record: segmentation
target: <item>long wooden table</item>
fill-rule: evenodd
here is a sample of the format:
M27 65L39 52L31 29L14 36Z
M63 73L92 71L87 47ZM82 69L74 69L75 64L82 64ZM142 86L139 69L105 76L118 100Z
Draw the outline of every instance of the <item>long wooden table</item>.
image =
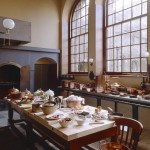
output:
M114 121L104 120L103 119L104 124L92 124L94 125L89 124L89 122L86 123L82 126L78 126L76 122L72 122L70 126L66 128L62 128L58 122L59 121L50 121L45 118L46 116L42 113L32 113L31 108L29 109L25 109L21 107L15 103L10 100L7 100L9 108L9 120L11 125L15 125L13 123L13 113L14 109L16 111L23 117L27 124L27 131L26 129L27 135L27 139L30 141L32 138L33 129L35 129L47 139L51 141L56 144L59 148L67 150L80 150L81 147L106 138L111 137L115 138L116 134L117 127L114 125ZM91 109L93 107L86 106L84 106L89 108Z

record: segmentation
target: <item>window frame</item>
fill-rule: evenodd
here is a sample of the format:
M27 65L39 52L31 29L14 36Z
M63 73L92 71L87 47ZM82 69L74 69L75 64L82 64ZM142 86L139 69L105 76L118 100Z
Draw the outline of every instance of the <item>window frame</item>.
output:
M142 72L141 68L142 63L141 62L142 62L142 58L146 58L147 64L148 67L148 59L147 57L143 57L141 53L142 53L141 45L144 43L141 42L142 37L141 39L141 31L143 30L140 24L140 29L137 31L140 31L140 41L138 45L140 46L140 58L139 56L140 61L140 71L134 72L131 71L131 58L132 58L130 54L130 71L131 72L123 72L122 69L123 68L121 64L121 72L113 72L115 71L111 72L112 71L108 72L107 71L107 61L108 63L107 56L107 37L108 39L107 34L107 29L109 26L107 20L108 22L108 0L105 0L104 3L103 8L104 6L104 21L103 28L104 30L103 35L104 39L103 44L103 71L109 75L121 75L125 76L132 75L134 76L136 74L146 74L148 70L144 72ZM121 28L122 27L122 23L125 22L130 21L130 23L133 21L131 20L135 20L139 18L141 20L142 17L146 16L148 21L148 10L147 13L143 14L142 13L142 8L141 10L141 15L140 15L136 17L131 17L131 19L123 20L118 23L115 23L110 26L114 26L112 27L116 26L114 25L121 24ZM148 51L148 34L147 35L147 39L146 43L143 44L145 44L147 45L147 53ZM126 34L124 33L122 33L122 28L121 31L121 35L120 33L121 39L120 41L122 42L122 36ZM123 49L122 51L123 46L124 47L121 42L121 47L120 45L121 50L121 54L122 54ZM131 39L131 34L135 31L131 31L127 33L130 33L130 41ZM131 46L132 48L131 40L130 42L130 52L131 54ZM147 27L145 29L147 30L147 34L148 32L148 24L147 22ZM121 55L121 60L120 58L121 62L123 60L122 55ZM141 3L139 4L146 3L141 0ZM135 7L133 6L129 7L131 8ZM113 63L114 61L114 55L113 57ZM113 36L114 38L114 34L113 32ZM113 48L111 49L114 49L114 45ZM147 1L146 1L147 3L149 2ZM148 3L147 6L148 8ZM124 10L126 9L121 9ZM130 26L131 29L131 24ZM137 58L136 56L135 58ZM118 58L117 60L119 60ZM122 15L123 17L123 14ZM141 24L141 21L140 22ZM113 41L114 43L114 40Z
M71 52L71 42L72 38L74 38L72 35L72 27L73 17L76 7L81 1L82 0L76 0L74 4L73 5L72 9L71 9L69 17L68 31L69 35L68 33L68 40L69 38L68 43L68 47L69 45L68 52L68 70L69 74L72 74L81 75L81 74L85 75L83 74L87 75L88 73L88 67L86 72L80 71L82 72L78 71L80 72L72 72L71 69L71 55L72 57ZM75 36L80 38L81 35L86 35L87 33L88 39L87 43L88 45L87 56L89 60L89 21L88 24L88 31L82 34L81 33L78 35ZM85 63L80 61L79 61L79 63ZM78 55L82 54L82 53L78 53ZM88 66L88 59L86 63L87 63ZM88 11L88 16L89 14L89 9ZM84 52L83 52L84 55L86 53ZM81 21L82 16L80 19ZM86 42L83 43L86 44ZM81 45L79 44L78 44L79 46ZM88 17L89 19L89 16ZM86 24L85 25L86 27ZM81 26L80 27L81 29Z

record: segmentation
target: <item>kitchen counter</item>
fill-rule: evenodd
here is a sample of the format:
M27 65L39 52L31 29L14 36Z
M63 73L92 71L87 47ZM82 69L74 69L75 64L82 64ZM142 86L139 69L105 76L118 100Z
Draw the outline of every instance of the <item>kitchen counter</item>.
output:
M90 97L95 98L97 102L97 106L101 106L101 101L104 100L111 101L115 103L115 110L113 111L117 111L117 107L118 103L120 103L127 104L132 106L132 118L136 119L137 121L138 119L138 109L139 107L150 108L150 100L141 99L135 98L130 98L129 96L123 97L125 96L116 95L101 93L91 92L83 91L75 89L72 89L59 87L58 86L59 90L64 90L70 93L70 92L74 94L82 96L86 96Z

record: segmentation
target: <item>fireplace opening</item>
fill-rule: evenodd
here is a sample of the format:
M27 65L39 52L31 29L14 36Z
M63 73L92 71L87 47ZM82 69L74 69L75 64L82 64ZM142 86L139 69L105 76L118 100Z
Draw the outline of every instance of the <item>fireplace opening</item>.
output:
M0 69L0 98L1 98L5 97L8 93L8 90L14 87L18 89L20 89L20 68L16 66L12 65L3 65L5 66L1 66Z

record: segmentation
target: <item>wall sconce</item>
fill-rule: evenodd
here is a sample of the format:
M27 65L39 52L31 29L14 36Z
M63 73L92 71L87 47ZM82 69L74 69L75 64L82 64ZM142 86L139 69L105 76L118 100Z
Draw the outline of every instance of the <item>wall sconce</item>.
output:
M93 58L89 58L89 63L91 67L93 64L93 60L94 62Z
M6 33L8 36L10 34L10 30L14 28L15 27L15 23L14 20L6 18L6 19L3 20L3 26L6 30L6 32L0 32L2 34L4 34L4 40L3 44L5 47L5 37ZM9 43L8 43L10 47L10 35L9 37Z

